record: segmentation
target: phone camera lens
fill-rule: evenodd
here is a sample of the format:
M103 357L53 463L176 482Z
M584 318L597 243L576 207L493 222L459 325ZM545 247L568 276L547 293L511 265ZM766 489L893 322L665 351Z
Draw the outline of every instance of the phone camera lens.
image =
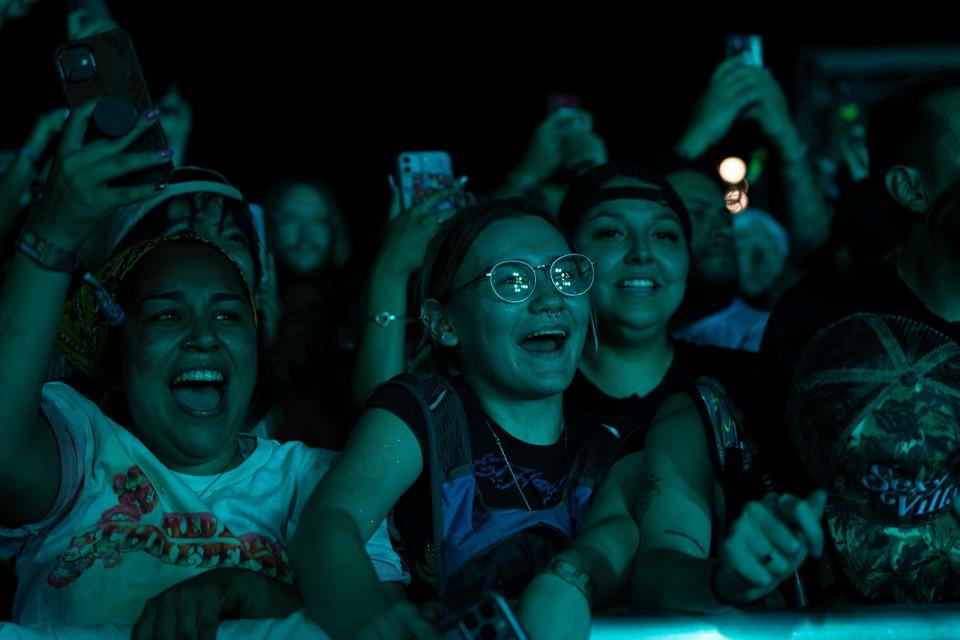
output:
M405 167L404 170L405 173L411 173L411 171L412 171L410 167Z
M498 633L496 627L491 624L485 624L481 629L479 634L481 639L488 640L494 640L498 637Z
M463 621L464 625L469 629L473 629L478 626L479 620L474 612L469 612L464 616Z

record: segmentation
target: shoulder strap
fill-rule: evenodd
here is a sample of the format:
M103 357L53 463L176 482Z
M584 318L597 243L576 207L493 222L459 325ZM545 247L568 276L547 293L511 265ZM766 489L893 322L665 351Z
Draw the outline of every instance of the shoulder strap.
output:
M717 465L717 471L722 474L730 470L730 466L739 466L743 471L750 467L751 459L742 434L742 415L739 409L729 396L723 385L713 378L704 376L695 380L695 387L701 399L712 429L713 456Z
M461 399L451 384L444 377L427 373L409 373L392 379L388 384L396 384L404 388L418 400L424 417L428 447L424 463L429 466L433 528L433 541L436 554L436 576L443 576L444 540L444 523L442 485L449 479L472 473L472 459L467 418ZM443 582L438 579L437 584L438 596L443 600Z

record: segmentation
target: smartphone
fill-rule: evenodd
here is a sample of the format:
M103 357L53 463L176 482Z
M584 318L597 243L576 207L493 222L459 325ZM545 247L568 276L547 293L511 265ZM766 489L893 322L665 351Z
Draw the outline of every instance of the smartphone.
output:
M397 169L403 210L407 210L423 201L430 194L450 187L453 183L453 173L451 160L449 154L443 151L407 151L399 154L397 158ZM437 203L430 211L437 212L454 207L453 198Z
M578 95L567 93L553 93L548 96L547 105L547 114L550 115L557 112L564 111L576 111L581 109L581 101Z
M438 626L443 640L526 640L527 636L505 599L497 593L485 592L478 601L464 608L443 620Z
M762 40L761 36L753 34L728 34L726 37L726 56L731 57L742 56L745 61L748 65L759 67L763 67L763 55Z
M121 29L117 28L62 45L55 52L55 62L68 106L72 109L94 99L98 100L85 140L89 142L96 139L121 137L135 127L141 115L154 107L129 34ZM129 186L165 182L173 171L173 164L170 162L126 175L111 182L111 186ZM128 147L128 151L160 151L169 147L159 120Z

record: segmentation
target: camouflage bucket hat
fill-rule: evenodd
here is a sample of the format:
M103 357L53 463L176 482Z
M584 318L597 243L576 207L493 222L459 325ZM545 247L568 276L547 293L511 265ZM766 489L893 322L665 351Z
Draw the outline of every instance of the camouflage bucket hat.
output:
M819 332L807 347L796 369L788 403L788 425L792 442L808 470L830 494L825 521L846 577L862 595L879 602L922 602L960 600L960 525L952 511L960 468L960 346L933 329L907 318L857 313Z

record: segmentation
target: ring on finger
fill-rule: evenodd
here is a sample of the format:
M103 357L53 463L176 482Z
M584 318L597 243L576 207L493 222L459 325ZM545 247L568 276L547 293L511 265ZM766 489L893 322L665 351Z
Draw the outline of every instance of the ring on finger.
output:
M761 564L767 569L771 571L778 572L783 569L784 560L778 553L770 552L760 559Z

